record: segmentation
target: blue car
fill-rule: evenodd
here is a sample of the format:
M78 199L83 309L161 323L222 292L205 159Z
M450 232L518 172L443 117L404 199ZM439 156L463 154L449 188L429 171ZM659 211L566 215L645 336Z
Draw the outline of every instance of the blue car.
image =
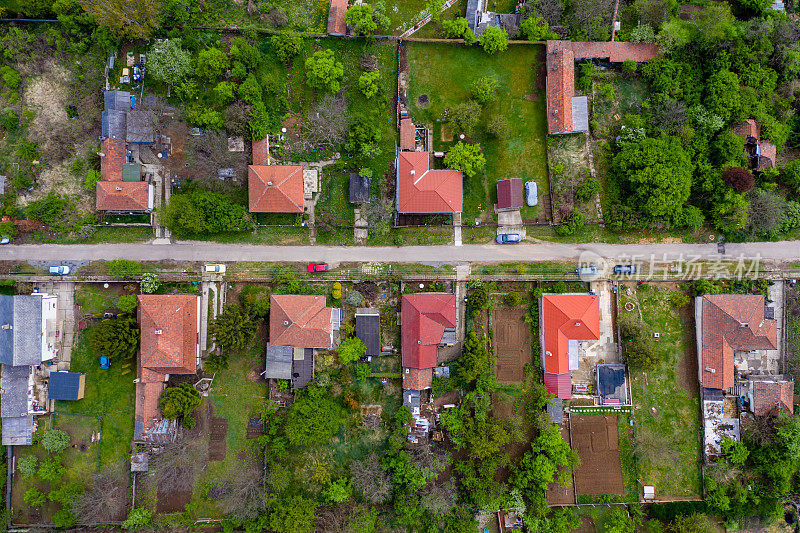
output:
M101 356L100 359L100 368L103 369L109 369L110 367L109 361L107 357L108 356Z
M521 242L521 236L518 234L498 234L495 241L499 244L512 243L517 243Z

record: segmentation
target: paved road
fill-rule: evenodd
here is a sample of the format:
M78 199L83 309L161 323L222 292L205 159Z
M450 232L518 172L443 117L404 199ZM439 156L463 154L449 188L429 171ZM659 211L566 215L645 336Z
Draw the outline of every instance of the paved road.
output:
M645 259L653 255L658 259L665 257L670 260L682 258L715 259L720 257L715 244L652 244L618 245L600 243L572 244L468 245L457 247L451 245L391 247L265 246L183 241L173 244L157 245L146 243L130 244L66 245L8 245L0 247L0 260L33 261L73 261L106 260L121 258L142 261L166 260L220 262L251 261L286 261L293 262L324 261L335 264L342 262L453 262L494 261L505 262L571 259L599 257L610 259L626 259L634 255ZM726 258L761 256L764 260L787 261L800 261L800 241L728 244Z

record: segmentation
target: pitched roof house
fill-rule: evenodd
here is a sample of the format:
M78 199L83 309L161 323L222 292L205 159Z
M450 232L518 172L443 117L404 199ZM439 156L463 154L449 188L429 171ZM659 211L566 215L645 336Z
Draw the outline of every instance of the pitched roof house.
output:
M498 180L496 187L498 200L497 205L497 210L515 209L523 207L523 181L519 178Z
M456 313L456 305L455 294L430 293L413 294L403 295L401 307L402 331L402 367L421 370L435 367L437 363L437 346L444 344L451 344L455 343Z
M320 295L279 295L273 294L270 298L270 344L277 346L287 346L309 348L333 348L333 326L339 311L325 306L325 297Z
M101 140L101 152L103 155L101 158L101 179L109 181L122 181L123 177L123 164L125 161L125 142L123 139L108 138Z
M454 213L462 211L462 202L463 180L461 171L451 170L432 170L429 166L429 152L399 152L397 168L397 210L401 213Z
M777 320L765 318L765 300L762 295L718 294L716 295L705 295L696 298L696 315L698 323L698 346L702 356L700 375L702 387L710 389L728 389L734 385L734 351L769 350L777 350Z
M195 374L199 357L200 297L192 295L139 295L138 317L141 337L140 354L137 367L138 381L136 385L135 418L134 439L146 441L154 438L155 428L161 420L158 400L165 387L166 375Z
M152 211L154 204L154 188L152 184L145 181L101 181L96 182L96 209L102 211Z
M303 213L303 170L301 166L287 165L271 165L265 166L249 165L248 170L249 212L298 213Z
M33 417L30 411L27 395L31 370L31 366L26 365L18 366L3 364L0 377L0 415L2 419L2 445L32 445Z
M357 308L355 315L356 331L356 336L364 343L366 350L364 355L369 356L376 356L380 354L380 318L378 309L372 308Z
M567 399L571 398L571 378L570 371L578 368L578 353L580 341L599 339L599 296L586 294L547 294L542 297L540 304L540 340L542 348L542 362L544 370L544 382L549 392L558 398Z
M793 415L794 405L794 382L791 380L766 378L755 380L751 383L751 409L755 415L764 415L769 413L772 409L776 409L780 412L785 412Z

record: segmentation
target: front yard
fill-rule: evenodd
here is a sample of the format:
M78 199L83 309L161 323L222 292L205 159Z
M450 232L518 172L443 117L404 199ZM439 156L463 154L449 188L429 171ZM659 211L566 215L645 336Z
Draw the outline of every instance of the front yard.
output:
M700 465L701 457L696 352L694 336L694 319L689 306L676 310L669 297L677 289L653 284L638 285L622 285L619 294L620 314L631 313L638 315L646 336L653 339L652 347L659 352L663 362L652 372L631 371L631 384L635 423L634 451L642 484L654 486L657 499L690 499L702 496L702 489ZM659 338L653 338L653 333L659 333Z

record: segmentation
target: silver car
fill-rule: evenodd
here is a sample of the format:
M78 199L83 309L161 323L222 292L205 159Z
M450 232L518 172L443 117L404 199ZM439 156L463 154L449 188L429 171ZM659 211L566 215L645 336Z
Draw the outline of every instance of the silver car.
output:
M526 202L528 206L534 206L538 204L538 187L536 181L529 181L525 183Z

